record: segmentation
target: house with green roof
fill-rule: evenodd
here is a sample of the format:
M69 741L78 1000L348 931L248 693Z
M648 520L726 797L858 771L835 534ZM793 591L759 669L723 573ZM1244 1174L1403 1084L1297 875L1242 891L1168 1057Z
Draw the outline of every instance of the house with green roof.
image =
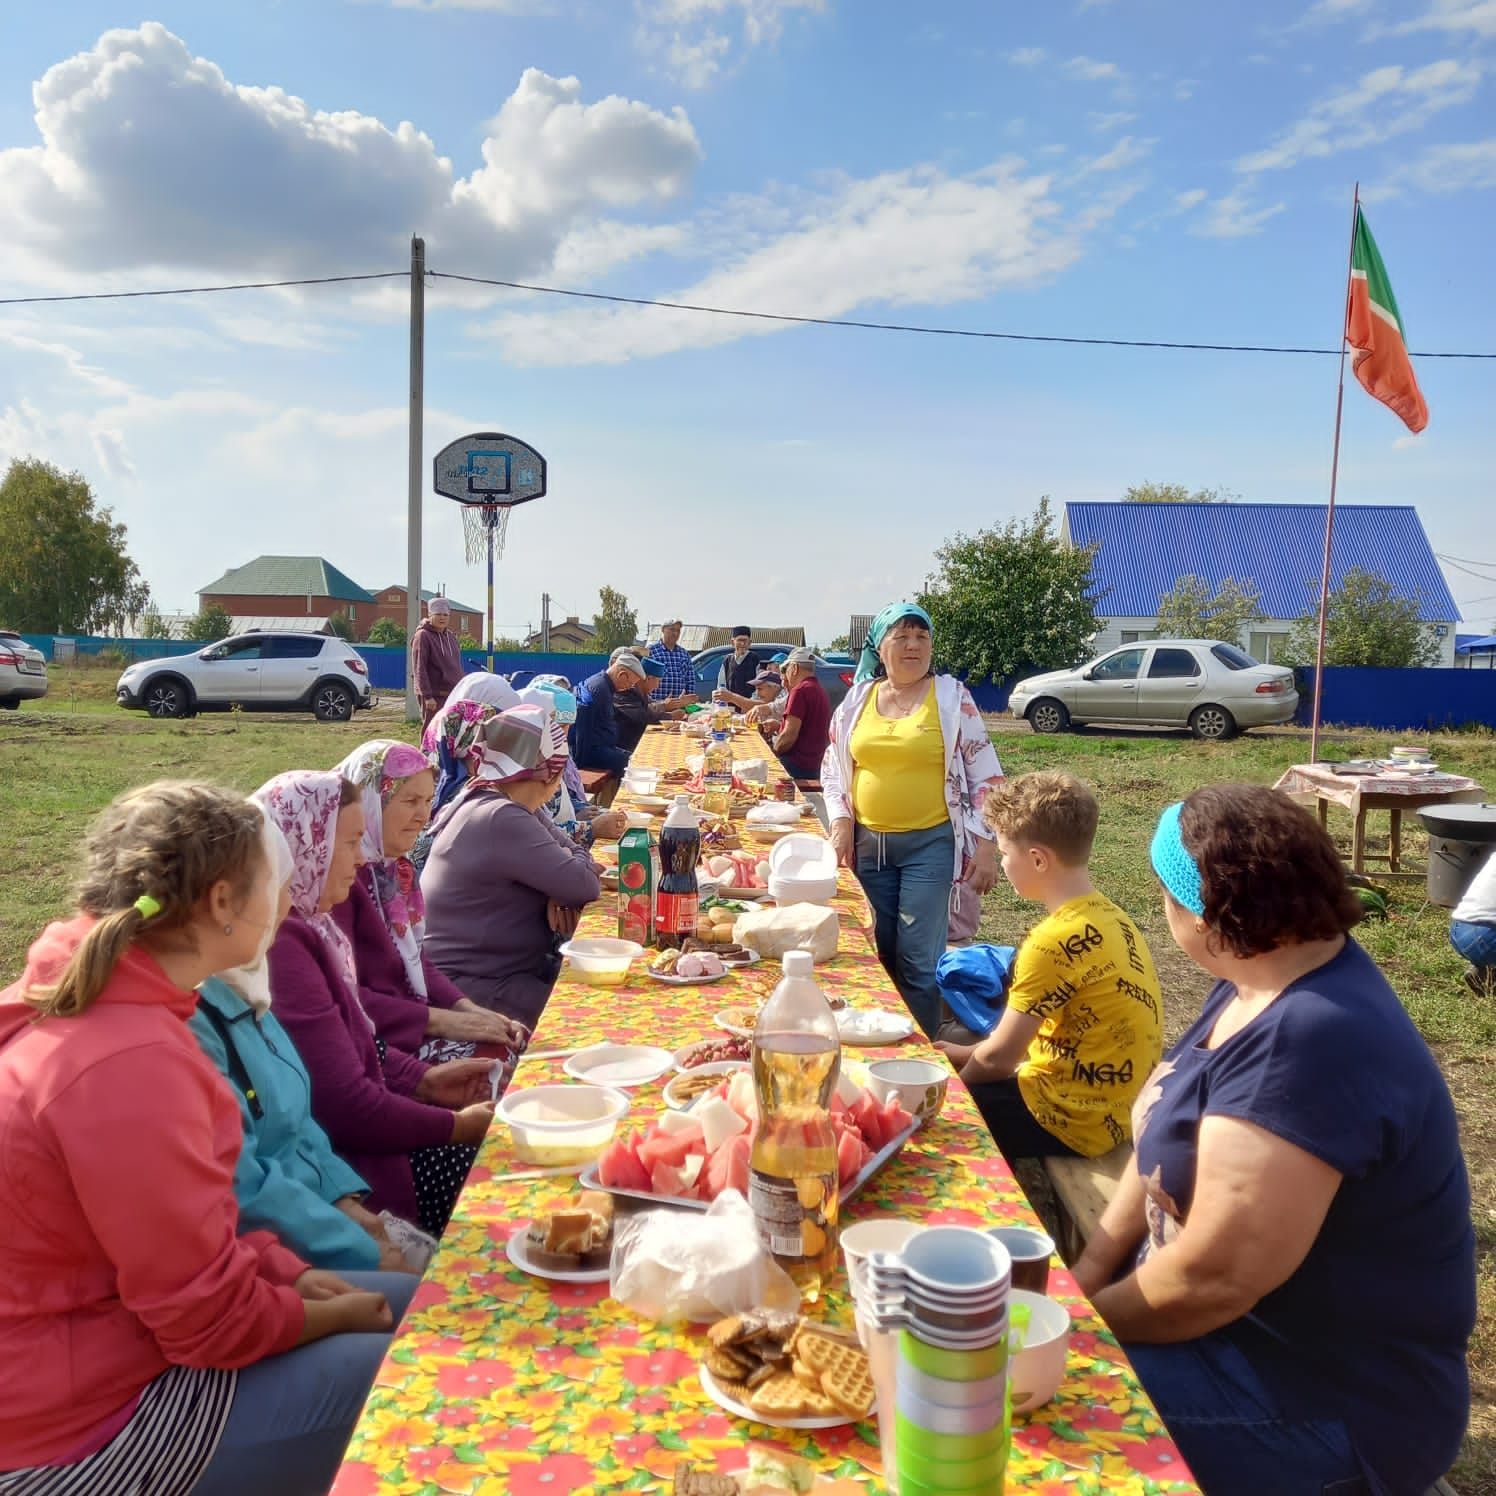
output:
M200 608L216 604L233 617L316 618L326 619L339 614L346 616L356 638L365 637L376 616L374 596L321 556L262 556L230 570L198 592Z

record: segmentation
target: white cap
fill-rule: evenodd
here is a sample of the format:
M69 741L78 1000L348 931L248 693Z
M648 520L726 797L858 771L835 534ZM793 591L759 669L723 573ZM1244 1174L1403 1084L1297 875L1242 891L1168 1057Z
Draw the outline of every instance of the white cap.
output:
M812 977L814 970L814 958L811 952L800 950L786 952L782 959L782 969L786 977Z

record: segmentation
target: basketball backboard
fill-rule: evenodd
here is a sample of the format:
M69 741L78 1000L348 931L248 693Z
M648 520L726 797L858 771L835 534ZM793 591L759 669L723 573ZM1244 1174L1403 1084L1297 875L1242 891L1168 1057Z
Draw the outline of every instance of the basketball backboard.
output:
M547 461L526 443L504 433L482 432L463 436L444 447L433 460L433 484L436 492L463 505L512 507L546 495Z

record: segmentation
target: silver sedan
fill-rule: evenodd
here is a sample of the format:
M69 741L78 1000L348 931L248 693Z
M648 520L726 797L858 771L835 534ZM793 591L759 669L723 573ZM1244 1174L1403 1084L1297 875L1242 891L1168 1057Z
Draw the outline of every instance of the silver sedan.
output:
M1020 681L1011 692L1009 710L1039 733L1059 733L1074 724L1097 722L1188 727L1197 738L1220 740L1249 727L1286 723L1294 719L1299 699L1292 672L1284 667L1260 664L1231 643L1205 640L1157 640L1124 646L1076 669L1050 672Z

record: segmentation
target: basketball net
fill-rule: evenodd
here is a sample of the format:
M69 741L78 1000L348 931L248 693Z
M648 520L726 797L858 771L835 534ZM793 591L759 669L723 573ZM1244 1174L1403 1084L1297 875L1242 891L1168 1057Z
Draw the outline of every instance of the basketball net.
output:
M462 510L465 556L467 564L474 565L486 560L489 531L493 531L494 556L496 560L502 557L504 549L510 513L510 507L465 505Z

